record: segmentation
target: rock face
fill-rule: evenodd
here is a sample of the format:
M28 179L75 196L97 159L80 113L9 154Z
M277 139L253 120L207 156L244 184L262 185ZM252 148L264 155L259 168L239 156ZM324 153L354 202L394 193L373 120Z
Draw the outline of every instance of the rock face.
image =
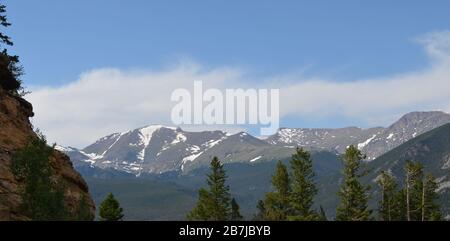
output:
M4 90L0 88L0 220L28 220L29 218L25 216L20 212L19 207L21 200L19 193L20 188L23 184L16 180L10 169L12 153L26 146L29 140L37 137L28 118L34 115L31 104L21 98L10 95ZM55 150L50 159L50 162L55 175L66 183L67 187L65 195L65 200L69 210L73 212L78 206L81 198L85 195L91 210L93 216L95 212L95 206L89 194L87 185L79 173L75 171L68 156L60 152Z

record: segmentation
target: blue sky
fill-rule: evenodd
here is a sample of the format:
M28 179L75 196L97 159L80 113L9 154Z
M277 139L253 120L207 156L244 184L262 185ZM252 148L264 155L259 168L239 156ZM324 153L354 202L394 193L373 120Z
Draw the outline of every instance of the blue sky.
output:
M133 0L129 1L107 0L89 0L67 1L45 0L38 1L6 0L9 20L14 24L7 31L15 43L12 51L20 55L26 73L24 77L25 85L35 88L50 88L57 89L78 81L83 73L107 68L123 71L171 71L181 62L194 62L207 71L226 68L242 70L239 81L256 86L260 81L281 76L302 76L297 78L290 77L288 82L292 84L310 79L330 80L334 83L344 83L369 79L374 82L395 76L430 70L433 64L425 45L418 43L417 39L429 33L450 30L450 2L442 0L428 1L358 1L354 0L330 1L319 0L313 1L210 1L206 0L178 1L169 0L159 1ZM302 112L288 114L282 118L282 126L310 127L315 126L335 127L351 125L368 126L378 124L383 125L402 114L393 112L435 107L431 104L419 105L415 103L382 113L378 112L362 117L339 112L329 115L311 117ZM36 121L44 126L50 125L37 117ZM48 115L43 111L37 115ZM85 143L80 140L72 143Z
M450 24L450 1L363 1L250 1L194 1L92 0L66 1L47 0L35 1L9 1L7 2L9 18L14 25L8 30L17 45L15 51L20 54L27 73L25 77L26 83L32 85L48 84L59 85L77 78L82 71L102 67L135 68L156 68L165 66L178 57L188 57L212 66L225 65L245 66L258 76L307 68L307 74L331 75L336 78L349 79L375 76L406 71L426 64L423 52L419 46L411 40L417 36L433 30L448 29Z

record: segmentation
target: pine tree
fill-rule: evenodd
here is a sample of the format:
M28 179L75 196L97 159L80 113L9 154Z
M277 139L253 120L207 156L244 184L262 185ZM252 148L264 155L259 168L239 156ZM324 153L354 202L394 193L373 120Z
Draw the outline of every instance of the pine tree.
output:
M388 172L382 171L380 177L377 181L378 184L380 188L381 198L380 202L379 203L379 216L380 220L385 221L392 221L393 219L393 208L395 200L396 187L397 187L394 177L390 174Z
M0 87L14 94L18 95L22 95L27 94L23 90L21 86L21 82L20 77L23 73L23 69L19 64L19 57L15 55L9 55L6 46L12 46L13 42L11 41L10 37L0 32L0 45L4 45L0 53ZM7 21L6 12L6 8L4 4L0 4L0 25L4 27L9 27L11 24Z
M368 192L370 188L369 186L364 186L359 179L366 174L360 170L362 161L366 157L354 146L350 146L346 151L343 157L344 171L343 170L344 179L338 194L341 200L336 212L336 219L342 221L361 221L370 220L371 211L368 206L368 198L369 200Z
M123 210L120 206L119 202L117 201L112 193L109 193L105 199L104 199L100 205L99 212L99 216L101 221L121 221L123 218Z
M406 206L406 189L402 189L394 193L394 197L392 209L391 214L391 220L394 221L406 221L407 219L407 214L406 216L407 211Z
M65 187L61 180L55 179L50 163L50 157L53 153L53 148L47 145L46 139L42 134L38 133L38 138L34 138L28 143L26 147L13 154L12 161L11 170L15 177L25 184L20 191L22 202L20 205L21 210L32 220L66 220L68 217L68 211L64 199Z
M258 213L254 216L253 220L256 221L265 221L266 219L266 209L264 205L264 201L263 200L259 200L257 206Z
M290 162L292 171L291 174L291 181L290 204L292 208L293 215L289 216L289 220L301 220L305 221L310 220L314 220L318 218L318 215L311 209L314 202L314 198L318 191L313 180L314 176L312 161L310 153L302 148L297 148L295 153L293 154Z
M240 213L240 208L238 204L234 198L232 198L231 205L231 221L239 221L243 219L243 217Z
M407 221L420 221L421 219L422 202L423 180L423 167L420 163L409 161L407 161L405 168L405 183L406 205L406 217Z
M287 217L291 214L290 203L290 182L288 172L286 166L280 161L279 161L276 168L276 172L272 179L272 184L275 190L266 194L264 205L266 212L265 219L272 221L282 221L287 220Z
M212 215L210 211L212 209L213 205L213 201L211 196L209 192L204 188L200 188L199 191L199 195L197 203L195 207L191 212L187 214L187 220L194 220L201 221L212 220L211 215Z
M208 190L202 188L199 192L199 198L196 207L188 214L187 218L190 220L223 221L230 220L231 212L230 194L229 187L225 183L227 177L223 166L220 162L217 157L214 157L211 162L211 173L207 177Z
M439 204L438 203L439 196L437 192L438 186L438 185L435 179L431 174L427 174L424 181L422 196L422 221L438 221L442 219L442 216Z
M2 4L0 4L0 25L2 25L4 27L8 27L12 24L8 22L5 12L6 14L6 6ZM0 33L0 42L6 45L11 46L13 45L13 43L9 37L2 33Z

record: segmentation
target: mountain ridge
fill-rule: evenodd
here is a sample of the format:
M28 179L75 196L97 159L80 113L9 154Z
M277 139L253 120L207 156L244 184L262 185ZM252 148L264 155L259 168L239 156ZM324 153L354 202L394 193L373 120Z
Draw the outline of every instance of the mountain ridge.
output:
M184 173L199 167L207 165L213 156L218 156L224 163L243 162L258 162L282 159L290 156L298 145L312 151L328 151L337 155L342 154L349 145L355 145L367 155L367 160L371 161L392 149L421 134L450 122L450 114L436 111L428 112L409 112L388 127L377 127L364 129L356 127L332 128L280 128L275 134L264 139L255 137L245 132L231 134L219 130L215 131L189 132L180 128L161 125L150 125L120 133L115 133L102 137L92 144L82 149L62 147L57 147L70 156L76 166L93 166L105 169L112 169L124 171L139 176L143 173L161 173L173 171Z

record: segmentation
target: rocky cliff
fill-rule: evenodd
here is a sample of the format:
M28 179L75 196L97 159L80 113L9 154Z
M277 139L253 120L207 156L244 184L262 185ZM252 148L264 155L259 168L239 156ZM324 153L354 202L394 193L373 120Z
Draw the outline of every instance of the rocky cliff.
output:
M11 95L4 90L0 88L0 220L25 220L30 219L20 212L19 208L21 201L19 190L23 184L15 178L10 169L12 153L26 146L29 140L37 137L29 120L34 114L31 104L24 99ZM69 158L64 154L55 150L50 160L53 172L59 180L63 180L66 186L65 200L70 212L74 212L79 203L81 198L85 196L93 216L95 212L95 206L89 194L88 187L79 173L75 171Z

